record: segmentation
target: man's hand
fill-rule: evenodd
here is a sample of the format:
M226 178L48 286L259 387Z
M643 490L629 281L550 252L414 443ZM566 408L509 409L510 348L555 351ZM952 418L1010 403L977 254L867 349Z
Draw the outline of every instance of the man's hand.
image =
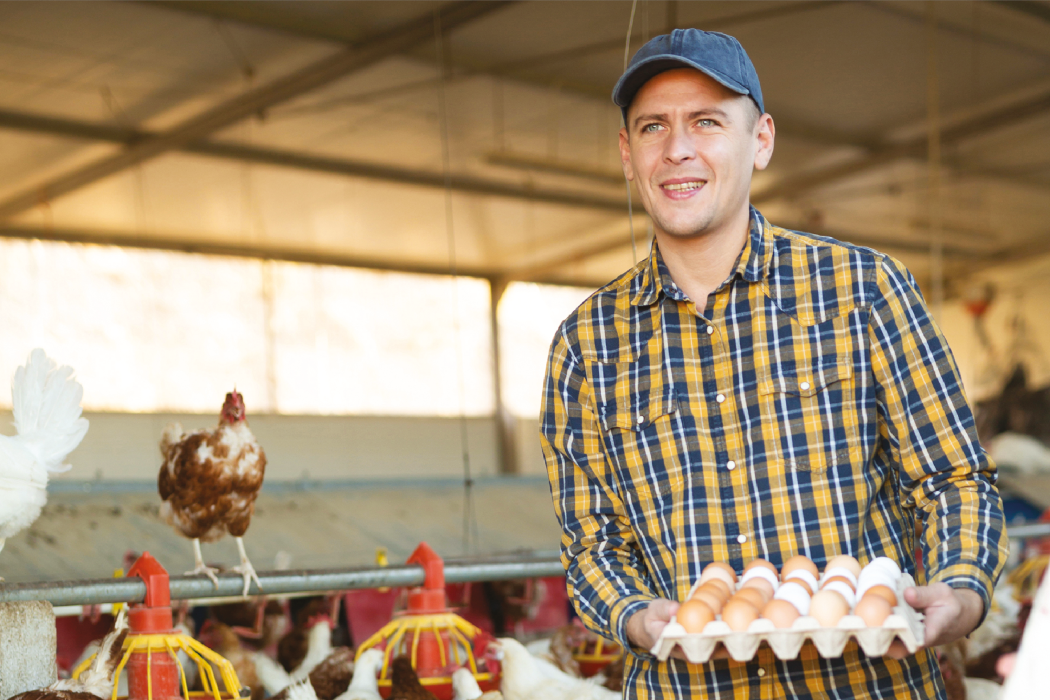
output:
M924 626L925 636L923 647L932 647L947 644L968 634L976 627L984 611L984 603L980 595L973 590L953 588L943 583L935 583L928 586L910 587L904 591L905 602L915 609L925 614ZM909 654L900 640L895 640L886 655L900 660Z
M662 598L657 598L650 603L648 607L633 614L626 623L627 636L632 643L646 650L651 650L663 630L677 611L680 603ZM676 646L675 652L681 652Z

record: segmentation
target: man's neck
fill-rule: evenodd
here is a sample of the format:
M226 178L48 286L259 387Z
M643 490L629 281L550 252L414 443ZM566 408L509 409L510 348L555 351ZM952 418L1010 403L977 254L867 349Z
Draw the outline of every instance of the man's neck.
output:
M731 273L749 234L749 208L743 217L735 217L732 223L719 230L711 231L690 238L673 237L657 229L655 233L662 258L674 282L696 305L698 312L704 313L708 297Z

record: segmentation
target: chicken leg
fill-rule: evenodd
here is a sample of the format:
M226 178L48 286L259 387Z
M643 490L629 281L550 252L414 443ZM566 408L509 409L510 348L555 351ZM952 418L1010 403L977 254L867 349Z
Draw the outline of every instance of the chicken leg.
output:
M262 590L261 583L253 566L247 556L241 537L235 537L239 552L241 563L239 566L233 568L232 571L241 574L244 581L243 596L247 597L249 590L251 581L254 580L259 590Z
M185 572L185 575L204 575L211 579L217 590L218 587L218 580L216 575L218 569L206 566L203 560L199 538L192 538L195 558L195 568L191 571Z

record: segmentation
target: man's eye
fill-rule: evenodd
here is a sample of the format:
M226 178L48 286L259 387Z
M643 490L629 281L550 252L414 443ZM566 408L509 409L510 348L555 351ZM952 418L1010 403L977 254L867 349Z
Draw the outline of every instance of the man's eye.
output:
M661 128L659 124L655 123L651 123L643 126L642 129L643 132L650 133L655 132Z
M702 119L698 121L698 125L704 128L708 128L718 125L713 119Z

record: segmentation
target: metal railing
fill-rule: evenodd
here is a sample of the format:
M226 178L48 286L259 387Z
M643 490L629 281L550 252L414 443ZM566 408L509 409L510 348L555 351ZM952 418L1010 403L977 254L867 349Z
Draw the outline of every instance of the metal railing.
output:
M395 565L384 567L364 567L260 572L261 592L253 583L249 595L274 595L391 587L420 586L424 581L424 568L414 565ZM0 602L47 601L56 606L141 602L145 599L146 585L140 578L110 578L66 581L0 584ZM445 564L445 581L455 583L561 576L565 572L557 556L504 556L482 559L447 560ZM241 598L243 579L239 574L223 574L218 576L218 588L207 578L196 576L170 576L170 590L172 600L227 598Z

